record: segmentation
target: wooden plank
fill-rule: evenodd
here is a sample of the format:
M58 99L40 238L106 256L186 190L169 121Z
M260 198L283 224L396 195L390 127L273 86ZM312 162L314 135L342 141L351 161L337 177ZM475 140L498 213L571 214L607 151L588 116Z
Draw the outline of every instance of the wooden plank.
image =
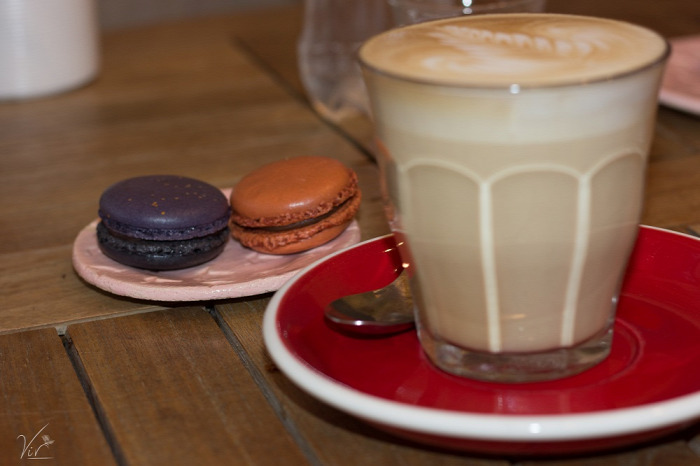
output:
M546 10L550 12L599 16L631 22L654 29L666 37L698 33L697 2L693 0L665 0L661 9L658 2L650 1L626 0L590 0L584 1L558 0L546 0Z
M103 465L115 465L114 457L66 353L60 338L54 328L0 335L0 430L0 464L30 464L32 459L51 458L51 461L39 461L35 464L78 465L98 464Z
M193 17L227 13L254 8L269 7L287 4L298 0L179 0L175 3L170 0L150 0L146 2L133 2L106 0L97 0L99 25L104 29L124 28L140 24L160 22Z
M238 342L249 359L249 363L278 400L285 417L290 419L298 434L321 465L346 465L353 466L363 464L420 466L428 464L484 466L502 466L511 464L506 460L479 458L458 453L438 450L394 437L318 401L298 388L277 369L265 350L261 334L262 315L269 298L264 297L250 301L217 305L216 309L229 331Z
M67 323L118 314L141 312L163 308L153 303L117 297L85 283L75 273L72 267L70 246L58 247L4 254L0 255L0 287L3 305L0 309L0 334L34 327L63 326Z
M649 166L645 208L643 218L644 223L660 226L686 225L700 223L700 151L696 156L670 159L653 163Z
M518 466L602 466L606 465L615 466L639 466L643 465L658 466L700 466L700 458L687 445L685 441L675 441L667 443L625 452L619 452L610 454L594 455L579 458L530 461L522 461Z
M188 307L73 325L69 326L67 332L91 386L96 403L121 459L127 464L150 465L234 464L277 465L282 457L292 464L304 464L306 460L213 319L204 309Z
M661 106L659 109L657 117L657 134L669 139L676 146L676 150L666 151L664 154L667 158L675 153L681 154L685 156L697 156L700 152L700 132L698 129L700 122L697 117L687 113ZM655 152L653 147L651 152Z

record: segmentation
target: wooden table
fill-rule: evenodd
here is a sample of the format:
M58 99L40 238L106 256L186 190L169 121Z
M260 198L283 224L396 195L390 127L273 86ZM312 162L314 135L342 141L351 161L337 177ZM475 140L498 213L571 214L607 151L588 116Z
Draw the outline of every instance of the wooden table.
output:
M300 9L296 7L158 25L110 33L103 37L103 69L97 82L73 92L33 101L0 103L0 464L26 464L31 458L52 457L41 464L88 465L294 464L587 465L700 465L698 425L660 441L616 451L569 458L516 460L442 451L397 439L322 404L298 389L274 367L263 346L260 325L269 294L218 302L169 304L121 298L91 287L78 278L71 265L72 242L80 229L95 218L100 192L111 183L130 176L161 172L185 174L226 188L257 165L287 156L321 154L336 157L357 170L365 197L359 217L363 240L386 233L371 149L371 126L361 119L336 126L323 121L308 108L297 77L294 43L300 22ZM651 158L644 223L692 233L700 230L700 119L661 107ZM593 14L632 20L671 36L700 33L700 4L694 0L640 1L629 0L576 2L549 0L550 11Z

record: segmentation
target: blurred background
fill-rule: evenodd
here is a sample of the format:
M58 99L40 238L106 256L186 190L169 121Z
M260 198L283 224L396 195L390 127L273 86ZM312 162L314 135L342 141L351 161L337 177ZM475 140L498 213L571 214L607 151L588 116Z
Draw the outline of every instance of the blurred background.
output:
M190 17L202 16L272 6L298 4L302 0L144 0L97 0L100 24L103 30L116 29L168 20Z

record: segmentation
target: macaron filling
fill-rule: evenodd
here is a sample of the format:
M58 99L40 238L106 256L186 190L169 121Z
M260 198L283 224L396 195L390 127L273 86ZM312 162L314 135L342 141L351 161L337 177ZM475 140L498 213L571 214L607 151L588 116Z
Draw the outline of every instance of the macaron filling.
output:
M109 231L107 227L101 221L96 228L99 243L106 245L110 248L117 248L122 252L138 254L143 253L162 255L172 255L183 256L195 254L205 250L214 249L225 244L227 241L230 233L228 227L210 235L191 239L187 241L177 240L149 240L135 239Z
M115 220L104 214L101 210L99 214L106 227L112 232L136 238L147 240L162 240L169 241L184 240L206 236L218 232L227 227L230 216L227 214L209 224L197 225L181 229L149 228L142 228L129 225Z
M345 205L349 203L352 198L346 200L342 203L326 213L314 218L310 218L286 225L267 226L254 228L246 227L241 228L273 232L282 232L307 227L319 223L340 211Z

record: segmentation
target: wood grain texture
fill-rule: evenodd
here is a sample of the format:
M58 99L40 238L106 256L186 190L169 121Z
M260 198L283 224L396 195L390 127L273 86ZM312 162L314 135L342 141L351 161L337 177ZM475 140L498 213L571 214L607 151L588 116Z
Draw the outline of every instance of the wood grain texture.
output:
M127 177L158 173L173 173L198 178L223 188L233 186L238 179L261 164L286 157L314 154L335 157L357 170L364 199L358 216L365 239L388 231L381 207L376 167L356 146L316 117L298 95L291 94L260 67L234 39L239 30L250 29L250 21L218 17L184 23L166 24L106 34L103 39L103 68L97 81L77 91L37 100L0 103L0 272L5 305L0 310L0 333L26 328L54 325L124 313L140 312L159 305L112 296L83 284L71 269L71 245L78 232L97 216L98 199L102 191L111 184ZM285 19L274 15L272 23L285 24Z
M288 434L239 358L210 315L203 308L183 308L98 321L70 326L67 333L73 344L94 397L121 460L127 464L150 465L236 464L261 465L277 465L281 457L289 458L289 464L304 464L306 460Z
M667 37L672 37L689 34L699 33L700 15L697 2L693 0L666 0L662 3L651 1L621 0L612 1L604 0L592 0L573 2L569 0L547 0L546 10L550 12L599 16L631 22L653 29Z
M6 465L25 464L85 465L98 464L106 466L116 464L113 455L57 333L51 329L0 335L0 464ZM43 457L51 460L37 460Z
M318 401L299 389L277 369L267 353L261 340L261 327L264 308L268 301L267 297L239 303L228 303L217 306L216 310L232 335L240 344L251 364L277 399L285 416L291 420L300 439L321 465L345 465L352 466L361 464L374 465L442 465L505 466L510 462L500 459L485 459L431 448L394 437Z
M0 310L0 334L36 327L55 326L65 326L66 323L114 315L147 311L162 308L151 302L143 302L114 296L85 283L74 272L71 260L72 246L58 246L0 255L0 290L2 290L2 306Z
M700 458L688 446L684 441L671 441L658 445L638 448L633 451L620 452L570 459L559 459L532 461L524 461L517 466L696 466L700 465Z
M299 2L301 0L150 0L146 2L139 0L97 0L100 27L107 30L168 21L179 19L230 13L253 8L270 7Z

